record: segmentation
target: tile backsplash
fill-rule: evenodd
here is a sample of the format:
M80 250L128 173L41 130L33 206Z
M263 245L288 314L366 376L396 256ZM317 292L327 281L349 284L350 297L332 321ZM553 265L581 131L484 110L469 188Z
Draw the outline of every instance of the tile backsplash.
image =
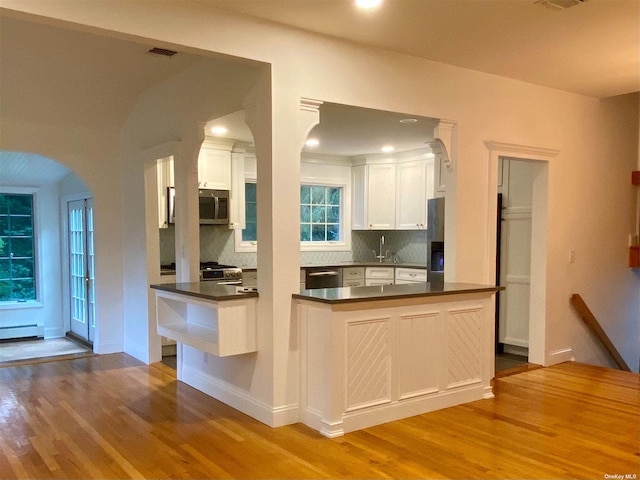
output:
M427 254L426 231L352 231L352 251L316 252L300 252L300 258L301 264L364 261L374 260L379 250L380 236L385 235L385 244L383 248L383 254L388 252L389 262L395 253L398 262L409 263L426 264ZM217 261L222 264L230 264L247 268L256 266L256 253L244 252L234 252L234 231L222 227L208 226L200 226L200 249L202 261ZM160 254L161 264L169 264L175 261L175 228L171 226L167 229L160 229Z

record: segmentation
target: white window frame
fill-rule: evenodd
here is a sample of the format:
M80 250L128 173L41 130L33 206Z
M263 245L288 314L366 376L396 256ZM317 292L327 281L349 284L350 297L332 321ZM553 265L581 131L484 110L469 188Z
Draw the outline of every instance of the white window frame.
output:
M257 241L244 241L242 238L242 233L243 229L234 229L234 248L235 252L239 253L252 252L257 252ZM245 175L243 185L243 189L245 183L257 183L257 179L256 176L249 175Z
M0 310L11 309L42 308L44 305L42 301L43 292L40 259L42 256L42 246L39 240L39 233L41 229L39 214L39 188L31 187L22 187L4 186L0 185L0 192L8 194L28 194L33 195L33 220L34 230L33 234L34 242L34 259L36 300L19 301L15 300L5 301L0 301Z
M351 223L350 219L351 205L350 196L351 198L350 184L345 183L343 179L328 178L309 177L305 178L301 178L300 185L319 186L331 188L340 188L342 191L342 196L340 208L340 225L341 239L337 241L316 242L310 241L300 241L300 247L301 251L346 251L351 249L351 231L350 227Z
M332 187L342 189L342 201L340 215L340 228L342 236L341 241L325 242L300 242L300 251L351 251L351 183L338 178L303 177L300 181L300 185L306 185ZM234 233L234 249L236 253L253 252L257 252L257 241L252 241L248 242L242 240L242 229L236 229ZM255 176L245 176L245 182L256 182L257 180ZM299 194L298 196L298 206L300 203Z

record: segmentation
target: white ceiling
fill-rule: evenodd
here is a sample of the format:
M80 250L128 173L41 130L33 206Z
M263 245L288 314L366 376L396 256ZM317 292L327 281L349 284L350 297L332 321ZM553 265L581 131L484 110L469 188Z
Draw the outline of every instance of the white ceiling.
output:
M31 122L37 118L44 124L71 123L80 128L99 129L120 129L141 94L154 85L200 61L202 57L185 53L170 58L149 54L148 50L156 45L150 43L136 43L38 23L0 16L0 69L2 76L0 91L2 98L3 117L12 118L16 121Z
M323 103L320 107L320 123L313 128L308 137L317 139L320 143L317 147L304 147L303 151L329 155L352 156L367 154L379 154L383 145L392 145L397 152L401 152L425 148L425 142L433 140L433 130L438 123L438 119L363 108L332 103ZM244 111L239 111L208 122L205 133L211 136L210 127L222 126L228 129L226 137L252 144L253 138L250 130L244 122ZM411 123L399 122L404 119L414 119Z
M534 0L385 0L381 10L364 14L353 7L352 0L201 0L205 7L225 9L302 29L538 84L598 97L617 95L640 90L640 0L592 0L565 10L551 10L534 4ZM120 128L140 95L152 86L200 61L218 61L223 66L227 60L207 58L181 52L171 59L146 53L153 44L127 41L0 16L0 68L2 75L0 86L4 116L19 122L29 122L38 117L44 125L71 122L78 128ZM399 124L400 114L326 104L321 107L321 124L311 132L322 141L316 151L320 153L350 155L379 152L381 143L393 143L398 151L420 148L430 139L435 120L423 118L417 124ZM26 157L3 157L0 184L8 179L11 172L28 171ZM230 134L233 138L252 141L241 112L231 116L243 131ZM60 172L36 169L45 177L51 179L61 176Z
M640 0L590 0L562 11L537 5L535 0L384 0L382 7L375 11L363 11L355 8L352 0L194 0L210 7L231 11L306 30L462 67L599 98L640 91Z
M57 162L35 154L16 152L0 151L0 186L38 186L46 184L54 184L60 181L72 172L61 164Z

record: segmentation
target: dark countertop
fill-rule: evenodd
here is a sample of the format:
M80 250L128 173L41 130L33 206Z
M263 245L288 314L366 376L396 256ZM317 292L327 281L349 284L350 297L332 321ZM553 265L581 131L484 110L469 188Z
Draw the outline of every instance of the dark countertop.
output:
M476 284L462 283L442 283L438 284L422 283L375 286L330 288L324 289L303 290L298 294L293 294L293 298L330 304L349 303L408 298L440 296L471 293L495 292L505 287Z
M211 300L219 301L230 300L234 300L251 297L258 297L257 291L242 291L240 287L229 285L222 285L215 282L191 282L189 283L174 283L150 285L150 288L178 294Z

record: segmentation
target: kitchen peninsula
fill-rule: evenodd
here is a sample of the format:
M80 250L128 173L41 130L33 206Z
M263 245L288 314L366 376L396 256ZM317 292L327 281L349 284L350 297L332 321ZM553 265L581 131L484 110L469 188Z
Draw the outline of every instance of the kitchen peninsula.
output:
M291 376L292 388L299 392L298 401L291 405L287 420L278 425L300 421L328 437L335 437L354 430L492 396L494 333L494 295L501 287L471 284L418 282L406 284L348 287L305 290L292 294L294 307L292 322L298 325L295 345L299 351L299 375ZM156 298L157 332L184 345L178 356L178 379L257 419L273 425L263 407L251 397L252 372L256 361L258 293L245 287L235 287L206 282L152 285Z
M348 432L450 406L493 396L490 380L493 376L494 322L494 295L501 287L455 283L440 284L416 283L416 284L306 290L294 295L300 329L301 376L299 420L328 437L336 437Z

